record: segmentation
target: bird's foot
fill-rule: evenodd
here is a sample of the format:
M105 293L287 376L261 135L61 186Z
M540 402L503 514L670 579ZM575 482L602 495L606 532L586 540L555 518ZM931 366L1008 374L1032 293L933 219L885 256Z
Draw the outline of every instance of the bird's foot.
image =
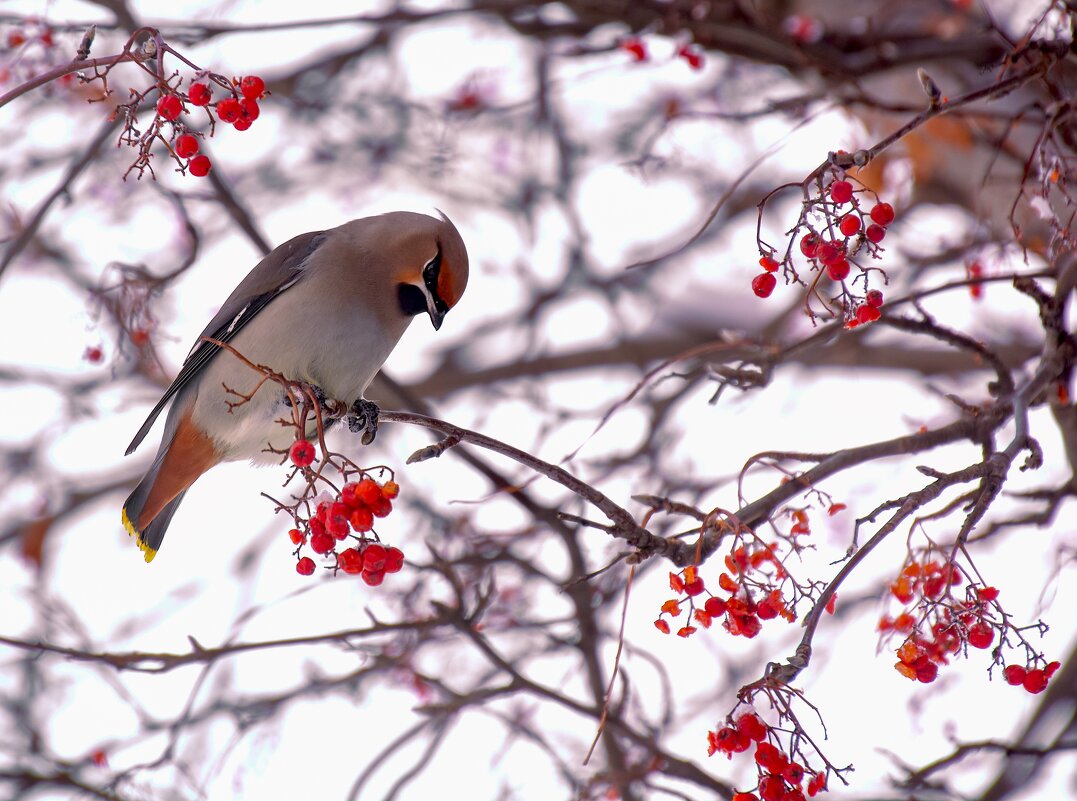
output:
M344 402L329 397L320 386L303 382L300 386L313 397L317 404L319 415L328 425L345 416L348 408Z
M361 441L363 445L370 445L376 437L380 410L376 404L364 398L360 398L354 402L347 415L346 420L350 431L354 433L362 433Z

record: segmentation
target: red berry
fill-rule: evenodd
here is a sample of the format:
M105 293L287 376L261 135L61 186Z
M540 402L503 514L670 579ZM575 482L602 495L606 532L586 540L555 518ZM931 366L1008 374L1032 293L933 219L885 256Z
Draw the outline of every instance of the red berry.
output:
M167 121L173 121L177 119L183 111L182 101L175 95L168 94L161 97L157 104L157 112L160 117Z
M639 37L629 37L620 43L620 48L631 55L636 62L648 60L648 52L645 44Z
M826 265L834 263L843 253L834 242L824 241L816 249L815 257L821 264Z
M830 184L830 196L833 201L839 205L847 203L852 199L853 193L853 187L848 181L840 180Z
M758 797L753 793L744 793L738 792L733 795L732 801L759 801Z
M784 770L788 763L788 759L773 744L766 742L760 742L756 750L754 758L757 764L766 770L779 773Z
M670 628L667 622L663 619L659 619L654 622L655 627L664 634L670 634Z
M727 754L733 751L734 742L738 733L735 729L727 726L720 729L714 733L714 741L718 749Z
M241 102L241 106L243 110L243 116L250 119L252 122L258 118L260 114L260 108L255 99L245 98Z
M344 572L350 574L358 574L363 571L364 561L362 554L354 548L349 548L338 554L338 567Z
M297 561L296 570L300 575L312 575L315 569L315 564L313 560L308 557L303 557Z
M311 536L326 534L326 530L324 518L315 517L310 519L309 523L308 523Z
M404 555L401 550L395 547L391 547L386 550L384 565L384 573L396 573L400 571L404 563Z
M1044 674L1047 679L1050 679L1059 668L1060 668L1061 664L1059 661L1053 661L1045 666L1044 670Z
M373 516L368 508L357 508L352 510L349 519L350 525L356 532L363 533L370 531L373 527Z
M313 533L310 539L310 546L317 554L326 554L333 550L336 542L335 538L330 534L324 531Z
M1007 666L1003 672L1004 677L1008 684L1016 686L1022 685L1027 674L1026 668L1017 664Z
M881 316L879 309L871 305L863 304L856 309L856 319L858 323L862 325L878 320Z
M994 587L983 587L981 588L977 588L978 597L985 602L992 602L996 600L999 595L999 590Z
M1044 671L1039 669L1034 669L1028 671L1023 681L1023 686L1026 691L1033 694L1037 694L1041 692L1046 688L1048 681Z
M883 303L883 294L878 290L869 290L866 295L866 301L868 305L877 309L882 307Z
M773 273L765 272L758 275L752 280L751 284L753 292L760 298L765 298L770 296L776 286L776 279Z
M306 467L313 463L316 455L316 451L314 445L306 439L295 440L290 449L289 454L292 463L299 467Z
M772 775L767 775L761 779L759 786L759 793L763 801L781 801L786 789L784 781L780 776Z
M880 203L872 208L870 215L873 221L879 225L884 227L889 225L895 219L895 214L892 206L887 203Z
M717 597L710 597L704 605L705 612L712 617L717 617L726 613L726 602Z
M392 502L387 498L379 494L378 498L368 507L373 516L379 518L385 518L392 510Z
M8 34L8 47L13 48L18 47L26 42L26 38L25 35L18 31L14 31Z
M885 229L877 224L873 224L868 226L865 232L866 237L873 243L879 243L885 236Z
M779 610L776 604L768 598L759 603L756 609L756 613L761 620L768 620L776 618L779 614Z
M204 155L199 155L192 158L188 165L188 169L191 174L196 177L203 177L209 174L212 167L210 159Z
M807 233L800 241L800 247L802 254L809 258L813 258L820 243L820 238L817 234L811 233Z
M746 751L750 748L752 741L747 735L739 731L734 731L733 735L730 739L729 746L729 750L733 753L742 753Z
M766 272L773 272L777 271L780 265L779 262L770 256L764 256L759 259L759 264Z
M200 82L192 83L189 89L188 94L190 102L195 106L204 106L208 105L212 97L212 89L207 85Z
M803 779L804 775L804 771L803 767L793 761L785 769L782 773L783 778L792 785L799 785Z
M220 101L217 106L217 113L220 120L226 123L233 123L240 119L242 115L243 109L239 101L235 98L229 97Z
M700 70L703 65L703 57L697 48L691 45L682 45L677 52L678 57L684 59L693 70Z
M985 649L989 647L993 641L994 635L994 629L982 622L980 622L970 628L968 635L968 640L969 644L978 649Z
M360 503L365 506L371 506L380 500L383 496L380 488L374 480L366 478L357 483L355 490L355 494Z
M97 346L88 346L84 351L83 358L91 363L95 364L100 363L103 359L103 351L101 347Z
M745 615L739 615L735 618L731 633L735 633L750 639L758 635L762 628L760 620L756 615L750 614Z
M345 504L338 502L334 502L331 506L327 514L325 524L327 532L331 534L338 540L344 539L349 532L349 517L352 511Z
M737 729L744 734L750 739L757 742L761 742L765 739L767 731L767 727L755 713L748 713L741 716L737 721Z
M937 664L926 660L922 664L918 664L915 668L917 680L923 683L931 683L937 678L938 668Z
M849 275L850 269L849 262L843 257L827 265L826 270L828 275L832 280L840 282L844 280Z
M298 545L305 540L305 535L298 529L293 528L288 532L290 540L293 544Z
M861 218L855 212L844 216L839 223L839 229L845 237L852 237L860 231L862 224Z
M363 505L356 496L355 492L358 485L356 482L349 482L344 485L341 490L341 501L353 509Z
M364 570L361 575L364 582L370 586L378 586L384 581L384 573L380 571L374 571Z
M697 577L689 582L685 583L684 591L690 596L696 596L702 593L705 588L703 579Z
M786 792L782 797L781 801L806 801L803 792L797 787Z
M183 134L177 138L174 149L177 156L181 158L189 158L197 153L199 149L199 144L198 140L195 136L188 134Z
M244 131L250 128L253 121L248 117L242 116L233 123L233 127L238 131Z
M377 543L371 543L366 548L363 554L364 569L373 572L382 572L386 563L387 549L383 546Z
M244 77L240 82L239 87L240 91L244 98L256 100L263 96L265 89L265 84L262 78L253 75Z

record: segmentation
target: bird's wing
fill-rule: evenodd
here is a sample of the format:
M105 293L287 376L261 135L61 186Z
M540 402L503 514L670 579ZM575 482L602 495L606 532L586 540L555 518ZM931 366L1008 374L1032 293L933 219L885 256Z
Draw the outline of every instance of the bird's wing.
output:
M272 251L242 280L207 326L187 357L180 371L137 433L126 451L128 455L134 451L145 437L160 414L172 398L198 375L219 351L220 347L201 338L208 337L227 343L249 322L276 297L297 283L303 276L302 266L325 240L325 231L305 233L292 239Z

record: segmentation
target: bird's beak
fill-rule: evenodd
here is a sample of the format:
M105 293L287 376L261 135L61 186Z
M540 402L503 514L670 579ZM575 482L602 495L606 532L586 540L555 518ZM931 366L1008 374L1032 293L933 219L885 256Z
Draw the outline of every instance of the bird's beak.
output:
M444 313L438 310L433 300L431 298L428 302L428 308L427 310L433 326L435 330L439 330L444 320Z

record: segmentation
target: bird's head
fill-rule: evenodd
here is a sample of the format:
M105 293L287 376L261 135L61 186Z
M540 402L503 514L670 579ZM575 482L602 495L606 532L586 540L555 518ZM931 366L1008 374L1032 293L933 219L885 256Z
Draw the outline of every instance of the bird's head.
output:
M435 329L440 329L445 315L459 300L467 284L469 267L466 249L460 234L450 220L442 214L441 219L407 212L398 212L391 215L402 235L395 277L400 308L405 315L412 316L427 312Z

